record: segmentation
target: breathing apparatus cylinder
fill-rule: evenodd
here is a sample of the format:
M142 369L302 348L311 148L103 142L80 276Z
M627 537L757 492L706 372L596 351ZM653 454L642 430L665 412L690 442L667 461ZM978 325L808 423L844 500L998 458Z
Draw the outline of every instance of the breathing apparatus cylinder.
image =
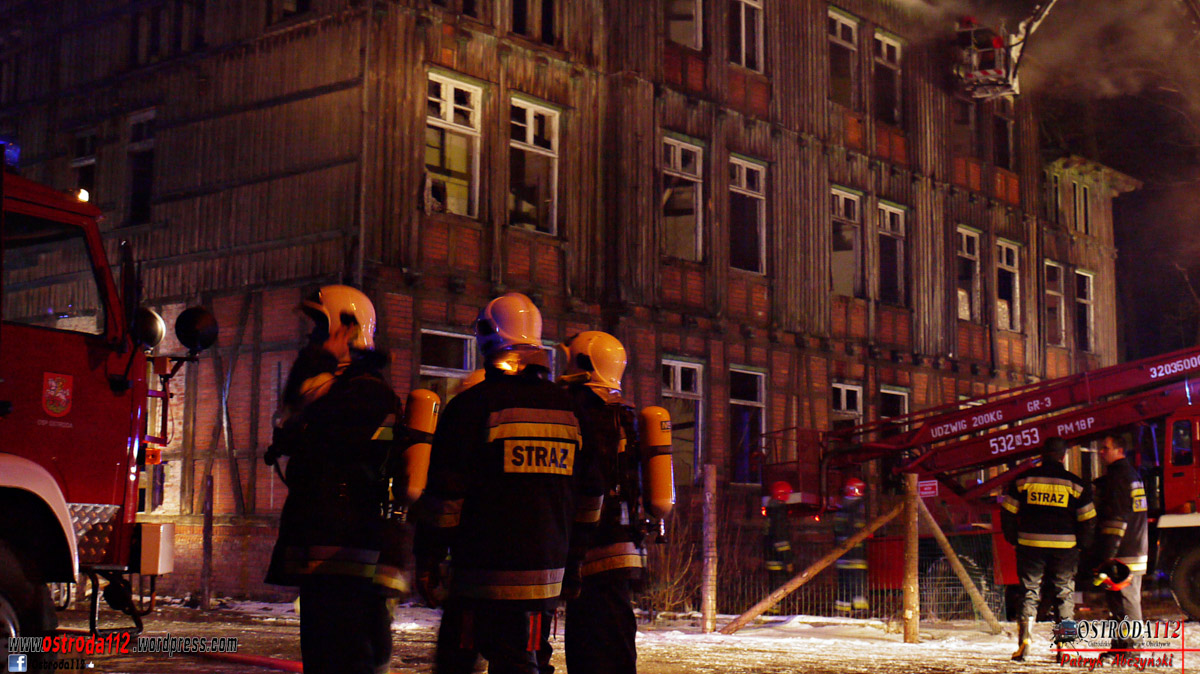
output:
M662 520L670 512L675 502L675 492L671 448L672 441L670 413L660 406L649 406L641 410L641 439L643 463L645 498L649 514Z

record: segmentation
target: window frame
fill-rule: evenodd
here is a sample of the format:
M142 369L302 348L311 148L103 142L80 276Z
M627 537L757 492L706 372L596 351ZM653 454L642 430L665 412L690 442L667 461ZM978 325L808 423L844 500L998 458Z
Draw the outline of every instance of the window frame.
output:
M699 483L702 478L704 459L703 449L705 412L704 385L704 364L680 359L676 357L664 356L661 360L661 368L669 368L673 371L671 388L661 382L661 370L660 375L661 394L664 399L671 398L694 401L696 414L693 429L693 483ZM694 370L697 391L689 392L673 386L682 380L678 375L684 369Z
M1065 265L1046 259L1043 263L1043 280L1046 297L1053 296L1058 298L1058 326L1059 342L1051 341L1051 336L1049 330L1049 302L1045 300L1044 305L1046 315L1044 319L1047 327L1045 338L1047 344L1059 347L1065 347L1067 342L1065 323L1065 300L1066 296L1065 289ZM1051 267L1056 268L1059 280L1057 291L1051 288L1050 279L1047 269Z
M756 200L758 214L757 233L758 245L756 269L747 269L733 264L731 251L730 266L739 270L766 276L766 237L769 230L767 226L767 164L737 156L731 156L729 162L731 173L729 184L729 191ZM757 171L759 175L757 190L747 186L749 171ZM732 206L732 197L729 204L730 212L727 219L730 237L734 237Z
M843 187L834 185L830 187L831 209L830 286L831 294L859 298L864 296L864 286L863 251L864 247L863 230L863 207L864 195ZM835 229L839 224L843 226L852 226L855 231L853 256L855 265L853 287L849 296L839 292L834 281L834 252ZM845 211L844 204L852 201L855 205L855 218L852 220L844 216Z
M895 97L895 105L892 115L893 122L880 116L878 108L873 110L875 118L881 122L898 128L902 127L904 121L903 110L903 72L902 68L904 44L897 38L876 30L873 36L872 43L872 61L875 69L884 68L890 71L894 79ZM872 108L877 107L878 99L878 93L875 89L877 82L872 80L873 95ZM894 47L896 56L894 60L887 58L887 50L889 46ZM882 49L878 49L878 45L882 45Z
M668 135L663 135L660 148L663 152L661 175L696 183L694 202L695 215L694 248L695 258L675 258L695 262L703 262L705 257L704 240L704 153L705 147ZM685 149L696 154L696 174L691 174L681 167L681 161L677 160ZM663 237L666 233L666 221L665 208L668 201L663 197L659 213L663 226ZM664 192L668 188L664 179L662 188Z
M828 66L827 70L830 100L851 110L857 110L859 106L858 84L860 75L858 69L858 43L861 20L830 7L827 11L826 36L829 43L849 50L849 101L844 104L840 101L833 98L833 46L828 47ZM851 36L849 40L842 37L842 26L851 28ZM830 32L831 21L837 28L834 32Z
M1080 209L1082 213L1082 225L1080 232L1085 235L1092 235L1091 203L1090 196L1090 187L1086 184L1082 184L1081 188L1080 203Z
M147 108L130 114L126 121L127 140L126 153L129 191L128 192L128 210L126 220L128 224L144 224L153 221L154 168L155 138L156 134L155 123L157 115L157 108ZM138 185L137 177L134 173L134 155L150 155L150 165L149 190L144 196L146 213L143 219L134 210L140 210L139 204L141 200L136 192Z
M879 417L882 420L904 417L909 414L911 401L911 390L907 388L892 385L880 384L879 391L881 401ZM884 416L882 413L882 395L889 395L898 396L903 399L902 409L900 414L892 416Z
M1012 274L1013 282L1012 291L1013 295L1009 309L1009 321L1008 326L997 324L998 329L1020 333L1022 328L1020 295L1021 291L1020 280L1021 244L1014 242L997 238L996 245L996 297L997 317L998 319L1000 296L1000 285L999 280L1001 272L1008 272ZM1011 264L1006 258L1006 253L1011 253L1012 259Z
M447 194L447 208L439 212L478 220L480 214L479 201L481 144L482 146L482 112L484 88L480 86L438 71L431 70L427 73L425 103L425 125L442 129L449 132L463 134L472 139L472 166L467 213L456 213L448 208L449 199ZM454 121L454 91L456 87L472 94L475 104L468 109L471 126L465 126ZM428 109L431 99L428 89L429 82L438 82L443 88L443 96L438 100L443 112L440 116L433 116ZM424 163L424 173L427 189L433 186L429 164ZM444 96L448 86L450 92L448 97Z
M508 28L510 33L540 44L554 47L559 43L561 34L560 2L556 0L511 0L509 7ZM517 30L515 13L519 4L523 4L526 9L526 31ZM549 2L551 18L553 23L548 36L543 20L546 14L545 7Z
M765 25L763 0L730 0L734 6L730 7L731 15L736 12L738 26L740 30L738 45L740 45L740 54L734 54L731 43L730 60L733 64L758 73L765 73L765 44L764 33ZM751 51L746 42L747 24L747 12L754 12L754 26L755 43L752 47L754 60L754 65L749 65L747 56Z
M981 256L980 251L981 233L968 227L960 225L956 227L956 263L955 267L956 275L955 279L957 315L958 319L979 323L982 317L980 302L981 274ZM958 263L960 259L967 259L973 261L974 269L971 285L969 311L970 317L965 319L962 315L962 298L959 292ZM975 242L973 254L963 244L970 239Z
M830 411L832 419L840 420L853 420L855 425L861 424L864 413L863 385L842 381L831 382L830 389L831 393L830 400ZM848 409L846 405L847 391L855 391L857 401L857 409Z
M752 401L734 397L731 385L728 400L730 406L754 407L760 410L758 436L761 441L766 431L766 375L763 371L746 366L736 365L729 365L730 383L734 373L752 376L756 378L758 400ZM758 473L759 479L752 482L741 483L733 482L735 484L756 484L761 483L761 464L757 470L751 470L751 478L754 473ZM731 461L734 457L733 453L737 448L733 447L731 442L730 450L731 454ZM752 455L754 451L752 447L747 447L748 452ZM731 481L735 478L731 469Z
M89 202L95 191L95 167L97 163L97 149L99 145L99 131L94 127L77 130L72 136L72 141L71 159L68 163L69 168L73 169L76 177L76 189L87 191ZM90 172L90 184L85 185L84 176ZM81 152L80 144L82 140L86 145L87 152ZM89 138L91 142L83 140Z
M558 196L561 136L561 111L546 104L536 102L524 96L519 96L514 93L510 98L509 141L509 148L542 155L551 159L549 224L549 232L536 226L531 230L552 236L558 236ZM529 122L539 114L545 115L552 125L551 148L547 149L533 143L530 138L535 134L534 125ZM524 141L513 139L512 134L514 123L511 117L511 110L514 106L525 109L528 116L526 126L527 137ZM510 199L512 194L513 178L510 170L508 190ZM509 225L513 224L511 220L512 208L508 209ZM523 228L523 225L514 225Z
M1075 285L1075 302L1076 318L1075 325L1076 337L1075 344L1077 349L1090 353L1095 353L1097 342L1095 331L1095 282L1096 274L1085 270L1077 269L1074 271ZM1081 336L1079 332L1079 317L1078 312L1082 309L1085 313L1087 333L1087 345L1080 345ZM1086 298L1081 298L1078 288L1080 279L1086 279L1086 285L1088 292Z
M876 213L878 218L876 233L878 237L887 237L898 241L897 289L898 297L894 306L908 307L908 297L906 279L907 245L907 216L910 209L880 201L877 205ZM882 298L882 273L877 273L875 299L888 304L893 304ZM877 271L882 272L882 245L877 241L875 254ZM897 215L899 224L898 231L891 227L890 215Z
M1010 171L1014 171L1017 163L1015 154L1017 147L1015 136L1016 133L1014 115L1011 102L1004 99L1000 99L994 104L992 118L993 136L993 146L992 150L993 162L997 167ZM1002 125L1004 148L1003 156L1006 160L1003 164L999 161L1001 156L998 136Z

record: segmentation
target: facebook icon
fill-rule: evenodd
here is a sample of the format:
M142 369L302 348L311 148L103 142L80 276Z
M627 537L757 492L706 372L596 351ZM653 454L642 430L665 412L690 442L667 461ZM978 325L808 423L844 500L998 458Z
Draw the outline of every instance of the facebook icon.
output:
M8 654L8 672L27 672L28 666L28 655L24 654Z

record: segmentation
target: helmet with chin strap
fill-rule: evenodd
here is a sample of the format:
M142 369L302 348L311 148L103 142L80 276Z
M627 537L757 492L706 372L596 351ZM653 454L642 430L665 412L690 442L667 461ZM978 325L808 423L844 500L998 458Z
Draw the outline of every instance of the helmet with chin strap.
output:
M568 358L564 380L584 379L587 386L620 392L622 387L621 381L627 362L626 350L619 340L606 332L598 331L585 331L567 340L562 346Z
M491 359L505 351L520 347L530 347L541 348L542 317L539 310L527 296L521 293L508 293L490 301L480 313L475 325L476 339L480 349L486 358Z

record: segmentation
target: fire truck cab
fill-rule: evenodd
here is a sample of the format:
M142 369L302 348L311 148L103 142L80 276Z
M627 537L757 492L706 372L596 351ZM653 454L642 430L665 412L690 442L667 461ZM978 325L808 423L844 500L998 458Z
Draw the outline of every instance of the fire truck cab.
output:
M47 634L57 627L47 582L74 582L81 573L92 583L92 630L96 632L100 578L107 580L104 597L112 607L133 617L137 630L142 612L133 601L129 574L155 575L172 571L172 525L137 523L139 472L146 462L149 397L159 397L163 418L168 396L151 383L146 351L163 337L163 320L149 310L136 308L136 272L131 260L121 266L123 294L118 291L97 223L101 213L97 207L4 170L0 178L3 208L0 212L0 452L0 639L19 634ZM216 340L216 323L200 309L175 327L183 342L194 352Z

